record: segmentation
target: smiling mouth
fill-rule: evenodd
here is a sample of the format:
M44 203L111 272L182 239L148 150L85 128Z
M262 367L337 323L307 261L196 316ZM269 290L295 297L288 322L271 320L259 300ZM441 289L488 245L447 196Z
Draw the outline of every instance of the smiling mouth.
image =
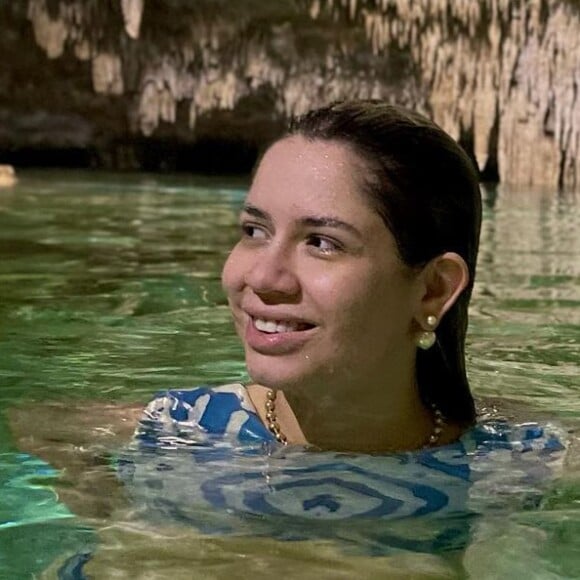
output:
M252 321L255 328L261 332L269 334L275 334L305 331L314 328L314 325L309 323L293 321L273 320L269 320L257 318L252 318Z

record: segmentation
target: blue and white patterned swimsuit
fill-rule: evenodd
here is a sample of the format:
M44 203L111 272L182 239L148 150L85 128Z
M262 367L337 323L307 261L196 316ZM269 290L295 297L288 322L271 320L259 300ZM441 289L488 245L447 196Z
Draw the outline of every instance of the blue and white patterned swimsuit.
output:
M535 424L513 425L503 420L480 423L457 442L437 448L379 456L361 454L307 451L298 447L284 447L277 443L259 418L246 390L240 383L211 388L207 387L161 393L147 406L130 449L119 461L119 473L148 517L191 523L204 532L266 534L285 539L328 538L347 540L354 534L364 534L366 547L384 554L385 548L427 551L450 549L465 544L470 517L516 504L529 506L540 502L544 485L562 458L564 448L557 431Z

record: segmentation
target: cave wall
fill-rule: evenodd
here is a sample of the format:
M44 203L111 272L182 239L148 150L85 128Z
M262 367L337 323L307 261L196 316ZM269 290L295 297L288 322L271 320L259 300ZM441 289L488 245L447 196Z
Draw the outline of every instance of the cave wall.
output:
M469 150L485 178L520 184L580 189L580 1L571 0L246 0L17 0L0 4L2 62L0 66L0 160L74 162L112 168L245 170L251 165L259 148L280 132L289 117L334 99L376 97L413 107L429 115Z

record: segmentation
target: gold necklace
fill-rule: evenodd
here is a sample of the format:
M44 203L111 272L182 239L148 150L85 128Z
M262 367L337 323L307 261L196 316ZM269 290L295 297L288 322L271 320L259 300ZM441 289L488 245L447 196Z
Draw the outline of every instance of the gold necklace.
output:
M431 403L431 408L433 415L434 423L434 427L432 432L427 441L426 447L435 447L438 443L440 439L446 424L446 420L441 410L437 407L435 403Z
M267 392L265 405L268 430L273 434L277 441L285 445L288 444L287 438L282 431L278 422L275 410L275 404L277 393L270 388ZM433 402L431 406L434 422L434 427L424 447L435 447L438 443L440 439L446 423L445 417L439 408Z
M276 392L270 389L267 393L265 406L266 410L266 418L268 422L268 428L272 434L273 434L277 441L285 445L288 444L286 436L282 432L276 416L275 409Z

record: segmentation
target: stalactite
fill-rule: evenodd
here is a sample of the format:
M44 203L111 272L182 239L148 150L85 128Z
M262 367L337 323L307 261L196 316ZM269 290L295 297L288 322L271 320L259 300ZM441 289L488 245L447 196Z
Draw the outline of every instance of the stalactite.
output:
M136 40L139 36L140 29L144 6L144 0L121 0L121 5L124 21L125 30L128 36Z
M32 24L36 43L44 50L49 58L54 59L60 57L64 50L65 42L68 36L68 30L67 23L63 20L59 18L54 21L50 16L46 4L46 0L30 0L28 12L28 17Z
M118 55L107 53L102 53L95 56L92 60L92 77L94 92L114 95L122 95L124 91L121 59Z
M309 13L312 20L316 20L318 17L321 11L320 0L313 0L310 9Z
M93 31L94 4L85 0L52 1L59 9L49 12L46 0L28 0L28 14L36 42L52 60L61 57L69 46L77 59L91 61L93 86L96 93L116 95L138 91L129 125L147 136L154 134L160 123L175 124L179 102L189 103L189 126L193 132L200 117L215 109L234 109L241 99L266 88L275 95L275 106L280 114L290 116L333 99L373 96L403 103L425 111L456 138L465 133L473 136L473 152L481 170L491 161L498 164L502 180L528 184L543 183L580 188L580 16L569 0L368 0L313 0L301 4L310 23L326 32L327 51L309 50L300 45L300 29L292 24L290 8L287 21L259 30L248 26L253 14L232 17L182 9L189 23L175 36L156 35L155 22L147 25L148 5L144 0L120 0L121 25L118 37L104 39ZM392 55L407 58L405 72L394 78L387 66ZM347 38L335 32L356 29L361 33ZM120 37L132 39L129 50ZM181 14L168 4L177 20ZM120 18L113 13L102 19Z
M159 124L159 93L156 86L153 82L146 82L142 89L139 104L139 112L138 116L139 122L139 127L142 133L146 136L151 136Z
M74 44L74 53L76 58L82 61L90 60L91 56L91 47L88 41L83 40Z
M401 0L383 0L379 10L366 9L363 15L365 32L375 54L386 53L394 46L400 49L408 47L420 71L433 118L457 139L463 129L474 135L474 153L480 167L485 167L491 148L492 129L499 111L499 129L498 162L503 180L526 184L545 183L579 186L580 106L576 97L580 67L580 20L568 4L554 0L549 1L549 18L545 26L541 21L541 0L518 4L504 0L487 0L480 2L439 0L416 3ZM449 17L461 23L469 32L465 35L451 34ZM483 7L490 15L485 27L486 37L478 41L477 32L483 17ZM543 121L552 108L554 129L546 128ZM395 9L395 14L386 12L387 8Z

